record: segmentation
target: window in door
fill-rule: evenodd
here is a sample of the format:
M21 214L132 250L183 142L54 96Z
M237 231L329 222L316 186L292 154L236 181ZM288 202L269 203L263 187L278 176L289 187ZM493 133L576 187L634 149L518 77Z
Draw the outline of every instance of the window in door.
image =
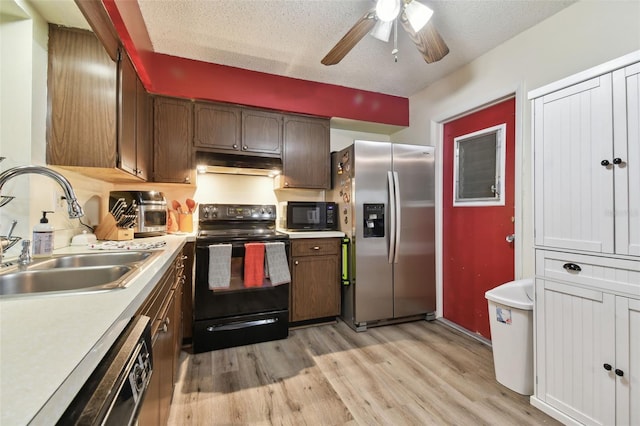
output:
M460 206L504 205L505 141L506 124L502 124L454 138L455 151L454 164L453 206Z

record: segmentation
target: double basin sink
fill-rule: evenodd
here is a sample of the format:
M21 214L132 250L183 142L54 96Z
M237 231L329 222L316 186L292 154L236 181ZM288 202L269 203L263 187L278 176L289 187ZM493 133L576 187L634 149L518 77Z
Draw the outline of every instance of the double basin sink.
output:
M88 292L103 291L120 288L125 288L142 265L158 255L160 251L143 250L139 251L104 252L61 255L41 260L37 259L25 266L17 265L0 269L0 296L9 296L50 293Z

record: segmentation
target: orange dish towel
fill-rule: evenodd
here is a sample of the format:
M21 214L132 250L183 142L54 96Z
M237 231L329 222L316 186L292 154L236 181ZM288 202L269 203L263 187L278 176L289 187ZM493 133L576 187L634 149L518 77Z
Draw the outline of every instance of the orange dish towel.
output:
M246 243L245 246L244 271L244 287L260 287L263 285L264 273L264 243Z

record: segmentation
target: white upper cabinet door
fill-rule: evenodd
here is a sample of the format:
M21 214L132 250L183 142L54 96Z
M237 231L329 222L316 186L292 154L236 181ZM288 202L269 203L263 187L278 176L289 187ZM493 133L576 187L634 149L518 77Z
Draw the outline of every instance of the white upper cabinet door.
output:
M535 220L536 244L545 246L602 253L614 253L613 137L612 84L611 73L600 76L534 99Z
M640 256L640 64L635 64L613 72L613 82L614 134L613 167L615 186L615 251L619 254Z

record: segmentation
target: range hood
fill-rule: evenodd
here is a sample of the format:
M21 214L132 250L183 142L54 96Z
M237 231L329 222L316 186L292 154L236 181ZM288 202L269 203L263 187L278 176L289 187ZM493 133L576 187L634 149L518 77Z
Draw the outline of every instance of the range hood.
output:
M282 161L280 158L255 156L213 153L198 151L196 154L196 166L198 173L214 173L273 177L279 175L282 171Z

